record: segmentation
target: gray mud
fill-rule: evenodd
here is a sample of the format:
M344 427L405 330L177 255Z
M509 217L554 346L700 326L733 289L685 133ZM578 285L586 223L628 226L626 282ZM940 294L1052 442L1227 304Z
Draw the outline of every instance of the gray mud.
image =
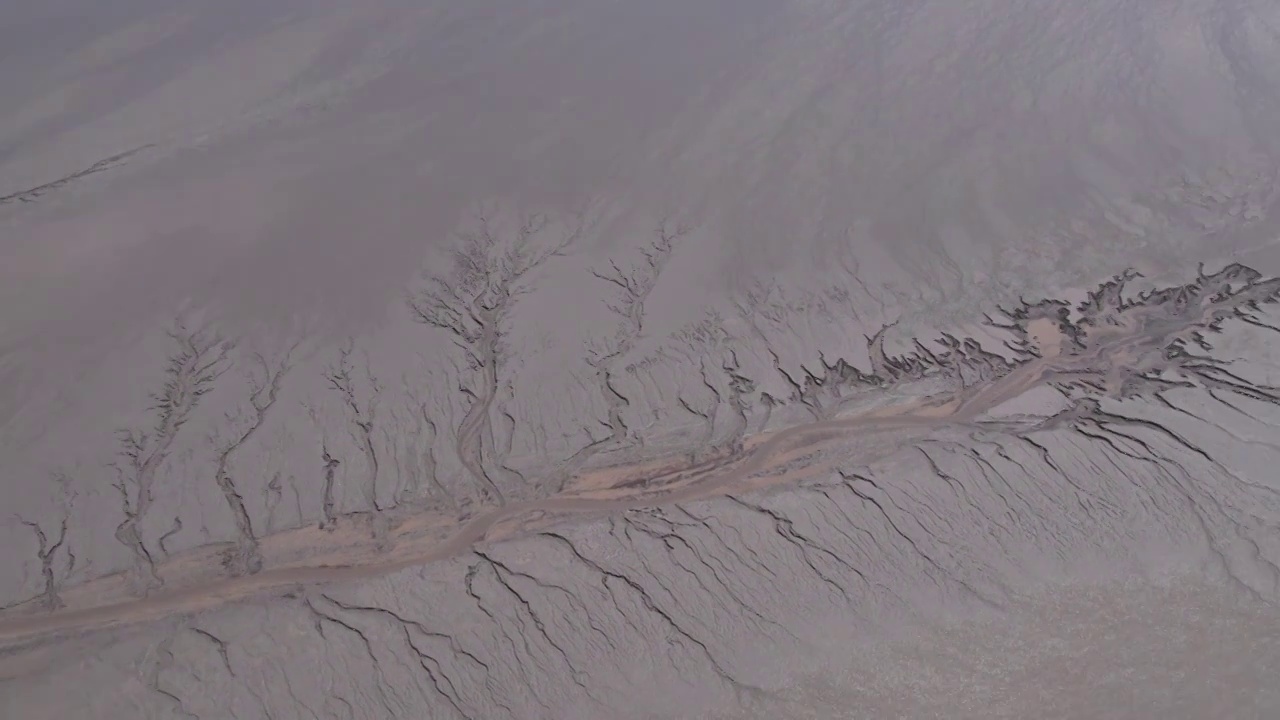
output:
M13 9L0 22L0 505L0 715L5 717L484 718L1276 717L1280 642L1280 255L1280 12L1249 0L1026 2L479 3L66 2Z

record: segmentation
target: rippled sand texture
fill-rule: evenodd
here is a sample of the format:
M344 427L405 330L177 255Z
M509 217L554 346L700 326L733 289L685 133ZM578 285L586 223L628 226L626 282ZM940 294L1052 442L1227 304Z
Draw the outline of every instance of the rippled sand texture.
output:
M483 718L1274 717L1280 616L1280 376L1280 9L1260 1L852 2L247 3L61 0L7 11L0 25L0 479L0 714L6 717Z

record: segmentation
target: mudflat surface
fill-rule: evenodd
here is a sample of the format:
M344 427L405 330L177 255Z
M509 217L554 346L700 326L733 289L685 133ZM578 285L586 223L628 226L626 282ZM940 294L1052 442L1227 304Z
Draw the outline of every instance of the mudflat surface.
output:
M1280 9L1247 0L1139 2L722 2L242 3L61 0L8 11L0 25L0 443L0 714L7 717L486 718L1275 717L1280 646L1280 407Z

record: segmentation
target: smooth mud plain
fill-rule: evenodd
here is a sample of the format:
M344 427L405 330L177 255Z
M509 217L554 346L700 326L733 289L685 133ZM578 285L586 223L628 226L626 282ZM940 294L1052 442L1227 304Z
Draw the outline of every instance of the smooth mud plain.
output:
M1038 2L817 2L271 3L68 2L12 10L0 24L0 461L0 716L19 718L1272 718L1280 708L1280 305L1280 11L1245 0Z

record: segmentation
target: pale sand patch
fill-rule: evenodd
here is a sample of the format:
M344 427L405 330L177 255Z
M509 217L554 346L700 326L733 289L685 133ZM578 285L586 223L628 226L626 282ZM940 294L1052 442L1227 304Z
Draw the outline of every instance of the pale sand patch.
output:
M1029 339L1044 358L1056 357L1061 354L1063 344L1065 339L1058 325L1049 318L1037 318L1028 323Z

